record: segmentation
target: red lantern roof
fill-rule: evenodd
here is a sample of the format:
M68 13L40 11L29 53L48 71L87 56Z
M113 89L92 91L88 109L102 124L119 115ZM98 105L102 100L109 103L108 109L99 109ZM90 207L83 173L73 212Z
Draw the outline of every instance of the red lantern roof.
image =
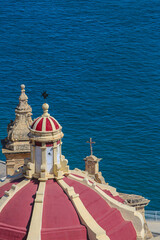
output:
M38 117L33 123L31 127L31 129L35 130L36 131L55 131L59 129L60 128L60 124L52 117L45 117L41 116L43 117Z
M35 119L31 127L32 130L37 131L43 132L47 131L47 132L51 131L53 132L61 128L60 124L58 122L55 118L51 117L49 113L48 115L48 111L49 105L45 103L45 105L44 103L42 107L44 111L44 112L42 116L37 118L38 119Z

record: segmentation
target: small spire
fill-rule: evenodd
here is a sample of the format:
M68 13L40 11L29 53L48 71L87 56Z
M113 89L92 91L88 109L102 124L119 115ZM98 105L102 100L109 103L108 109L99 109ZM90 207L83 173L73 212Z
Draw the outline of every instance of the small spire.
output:
M25 93L25 86L23 83L21 86L21 94L19 98L20 101L24 101L29 99L28 98L26 94Z
M29 126L32 125L32 117L31 119L32 113L32 109L28 103L28 98L26 94L25 93L25 86L23 83L21 86L21 93L19 99L19 103L15 110L15 114L16 116L15 121L11 121L8 126L7 131L8 129L8 138L7 136L8 142L6 148L9 149L16 150L17 148L19 152L19 150L18 146L20 146L20 150L21 152L21 147L22 146L18 145L18 142L24 141L28 141ZM16 148L16 143L14 142L17 142L17 147ZM24 143L24 147L26 143ZM28 148L27 146L26 148Z
M21 95L19 97L19 103L15 110L16 112L16 113L20 114L25 112L31 116L32 114L32 112L31 114L32 110L29 104L28 103L28 98L26 94L25 93L25 86L23 83L21 86ZM31 118L30 120L32 121Z
M92 138L89 139L91 140L86 142L89 143L90 143L91 157L93 154L93 149L92 144L95 144L95 142L92 142Z
M45 102L42 106L42 108L44 112L42 116L45 117L49 117L51 115L48 113L49 105L46 103Z
M25 91L25 85L23 83L21 86L21 91Z

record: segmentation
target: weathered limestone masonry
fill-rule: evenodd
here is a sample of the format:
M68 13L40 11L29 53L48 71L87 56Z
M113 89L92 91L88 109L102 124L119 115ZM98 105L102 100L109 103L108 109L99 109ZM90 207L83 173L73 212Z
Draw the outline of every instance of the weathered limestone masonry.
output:
M85 159L84 157L85 165L85 170L89 176L95 180L96 182L101 183L105 183L105 179L103 177L101 172L99 172L99 163L101 159L102 158L97 158L97 157L93 155L93 149L92 144L96 143L92 141L92 138L89 139L91 140L86 142L90 144L90 149L91 153L89 157L88 155Z
M136 210L142 214L144 221L144 227L145 235L145 239L151 239L153 237L151 232L148 227L145 217L145 207L149 204L150 200L147 199L142 196L137 195L133 194L129 194L121 193L119 195L125 200L125 204L126 204L132 207L135 207Z
M91 155L89 157L88 155L85 159L84 157L85 165L85 171L87 171L90 177L91 176L96 182L101 183L105 183L105 181L103 177L101 172L99 172L99 161L102 159L95 157L97 156Z
M7 129L8 135L3 141L2 139L2 152L6 157L6 174L9 175L13 175L18 168L22 166L23 166L25 157L26 158L30 158L30 147L28 134L29 132L29 127L32 123L32 109L28 103L28 98L26 94L25 93L25 85L21 85L21 94L19 98L19 104L16 108L15 110L15 114L16 116L15 121L11 121L8 125Z

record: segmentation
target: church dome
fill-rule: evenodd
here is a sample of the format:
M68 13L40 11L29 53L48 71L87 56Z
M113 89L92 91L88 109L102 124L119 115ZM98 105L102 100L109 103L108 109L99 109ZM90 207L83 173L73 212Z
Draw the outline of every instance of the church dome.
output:
M124 201L107 189L107 185L105 190L104 187L97 183L81 172L72 171L68 175L60 179L51 179L44 182L33 179L28 180L23 178L16 179L0 187L0 239L7 240L20 240L24 239L31 240L36 239L49 240L53 239L60 240L137 240L137 234L135 230L137 221L140 223L139 215L127 217L124 202ZM138 228L139 234L141 230L141 224Z
M44 112L42 116L37 118L33 123L30 129L29 137L31 149L31 158L26 158L23 167L18 174L11 178L6 178L5 182L0 182L0 240L20 240L24 239L29 240L125 240L145 240L145 223L142 214L133 207L127 205L124 197L117 192L115 188L104 182L101 175L98 164L100 159L92 155L92 139L90 139L91 155L85 158L86 167L84 171L78 169L72 170L69 169L68 161L62 153L61 147L63 134L61 125L48 113L49 105L45 102L42 107Z
M32 125L31 124L31 129L32 131L43 132L54 132L59 130L63 128L61 126L58 122L54 117L50 116L49 112L48 114L49 105L46 103L45 102L42 106L44 112L42 116L35 119Z

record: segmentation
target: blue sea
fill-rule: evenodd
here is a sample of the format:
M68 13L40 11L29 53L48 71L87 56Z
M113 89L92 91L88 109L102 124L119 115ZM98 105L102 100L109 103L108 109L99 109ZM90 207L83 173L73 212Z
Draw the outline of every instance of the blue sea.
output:
M102 159L100 163L100 169L106 181L120 192L139 194L151 200L147 210L160 210L160 1L156 0L91 0L53 0L26 1L22 0L5 0L0 3L0 102L0 138L2 139L7 136L7 125L15 116L15 108L18 104L18 100L20 93L20 85L25 84L29 102L33 110L33 119L42 114L42 105L44 101L41 95L45 89L49 95L47 101L50 106L49 113L59 121L63 128L64 135L63 142L63 153L68 160L71 169L76 167L84 169L84 158L91 153L87 142L91 136L96 143L93 147L94 155ZM0 159L5 160L4 156L0 153Z

